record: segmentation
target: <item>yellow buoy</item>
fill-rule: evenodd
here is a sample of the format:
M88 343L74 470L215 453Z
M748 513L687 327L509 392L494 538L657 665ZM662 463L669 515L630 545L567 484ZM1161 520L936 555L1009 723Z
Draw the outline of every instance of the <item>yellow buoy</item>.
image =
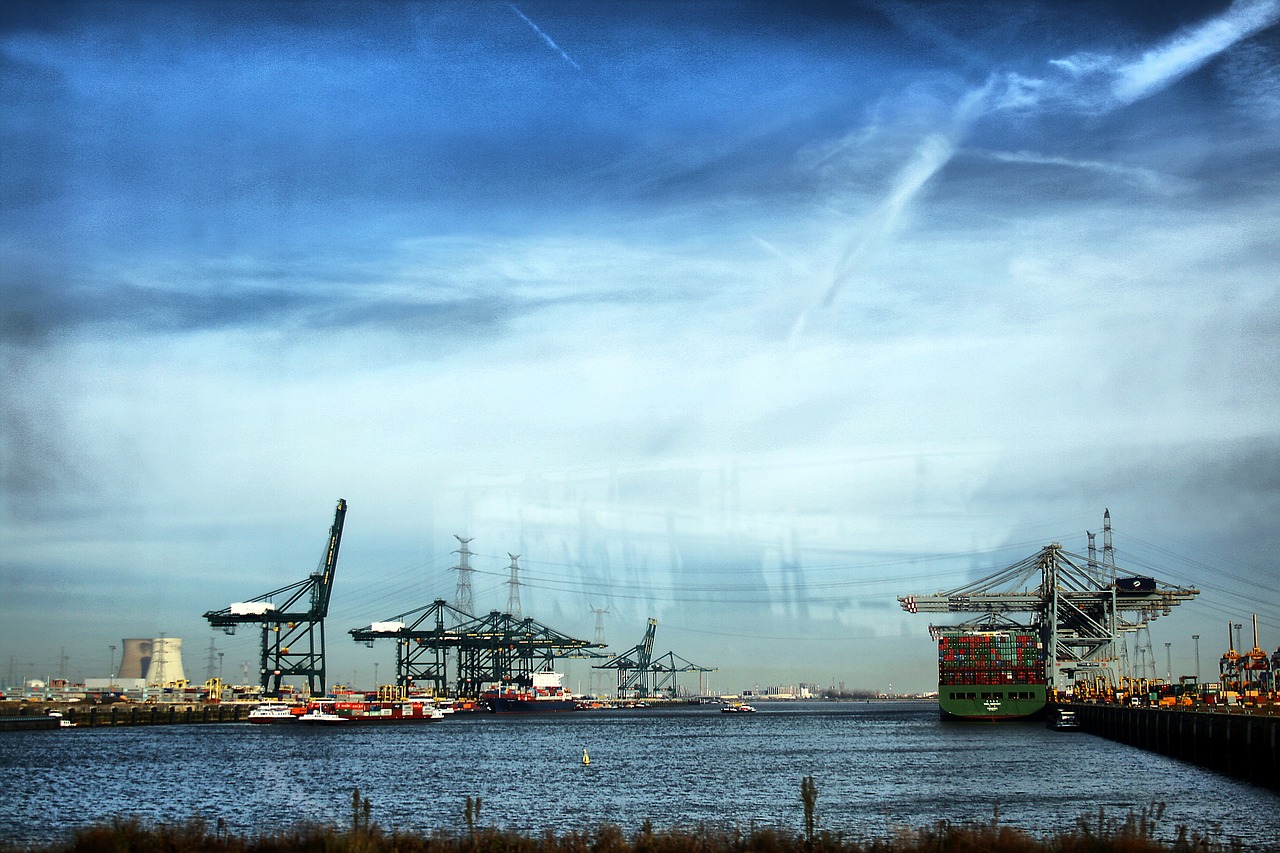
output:
M590 758L587 750L584 747L582 758L582 762L585 766L590 764Z

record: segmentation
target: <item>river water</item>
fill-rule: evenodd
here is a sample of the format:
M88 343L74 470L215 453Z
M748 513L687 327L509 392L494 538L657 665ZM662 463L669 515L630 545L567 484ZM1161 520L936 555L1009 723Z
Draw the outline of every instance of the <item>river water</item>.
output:
M1036 724L960 724L939 722L934 705L924 703L763 704L757 714L722 715L716 709L593 711L547 716L456 715L434 724L334 729L236 724L78 729L0 734L0 837L24 843L57 840L70 828L127 814L148 822L179 821L198 815L239 832L258 833L309 821L348 826L354 787L372 804L371 819L386 830L462 829L466 797L482 799L478 824L525 831L587 829L611 822L631 834L647 819L656 827L777 827L797 832L803 827L800 779L812 775L818 788L817 827L866 838L941 821L986 823L998 810L1000 822L1041 835L1073 827L1079 818L1119 817L1155 803L1165 804L1157 835L1172 838L1179 824L1254 846L1276 844L1280 836L1280 795L1179 762L1079 732L1055 732Z

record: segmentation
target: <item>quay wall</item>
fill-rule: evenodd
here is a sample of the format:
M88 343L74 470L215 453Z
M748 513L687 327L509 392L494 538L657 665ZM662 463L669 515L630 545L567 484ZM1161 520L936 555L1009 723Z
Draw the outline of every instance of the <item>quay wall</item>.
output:
M1216 708L1179 709L1098 704L1074 704L1067 706L1075 711L1083 729L1094 734L1195 764L1272 789L1280 789L1280 708L1273 706L1264 709Z
M23 703L20 707L5 711L0 716L35 720L46 717L49 710L56 710L77 727L96 727L243 722L254 705L241 704L135 703L116 703L108 705L86 705L55 703ZM16 725L12 728L30 728L25 725ZM55 721L51 727L59 725Z

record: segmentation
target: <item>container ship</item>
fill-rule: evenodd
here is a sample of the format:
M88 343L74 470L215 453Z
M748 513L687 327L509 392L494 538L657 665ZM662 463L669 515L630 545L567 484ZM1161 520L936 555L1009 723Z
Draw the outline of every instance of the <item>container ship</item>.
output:
M1037 633L1027 628L981 630L931 625L931 633L938 643L939 677L939 708L943 719L998 721L1040 718L1045 713L1047 690L1044 645Z
M529 686L500 685L498 689L486 692L482 697L488 704L490 711L496 713L537 713L577 711L578 705L571 692L561 684L563 674L555 672L536 672L531 675Z

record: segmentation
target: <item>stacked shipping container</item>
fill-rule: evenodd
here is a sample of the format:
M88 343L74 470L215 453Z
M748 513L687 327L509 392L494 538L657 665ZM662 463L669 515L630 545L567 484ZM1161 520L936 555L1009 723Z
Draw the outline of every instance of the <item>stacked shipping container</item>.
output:
M939 681L940 688L953 685L1000 685L1012 687L1020 685L1044 685L1046 680L1044 645L1036 635L1023 631L993 632L969 632L957 630L934 631L938 641Z

